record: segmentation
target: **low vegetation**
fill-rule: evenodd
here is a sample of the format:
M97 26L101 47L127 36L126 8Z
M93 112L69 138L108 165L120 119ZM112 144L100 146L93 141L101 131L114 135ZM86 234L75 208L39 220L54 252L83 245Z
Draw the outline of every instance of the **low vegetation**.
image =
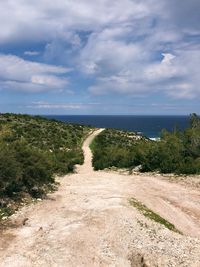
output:
M131 168L140 164L141 161L140 158L142 155L146 145L148 145L148 141L146 137L139 136L135 133L122 131L111 129L106 129L96 137L90 147L93 153L93 165L95 170L100 170L111 167L124 168Z
M26 193L33 197L39 197L44 194L47 190L54 182L54 178L55 174L64 174L72 171L75 164L82 164L84 159L81 147L83 140L89 131L89 128L83 126L67 124L53 120L48 120L41 117L35 116L8 114L1 114L0 117L0 206L2 209L3 213L8 213L7 204L10 199L16 199L20 198L20 195Z
M93 165L96 170L112 167L133 169L134 167L139 166L140 171L146 172L153 171L157 171L163 173L188 174L200 174L200 119L196 114L192 114L190 118L190 127L184 131L180 131L176 129L171 133L165 130L162 131L160 141L152 141L145 138L134 137L134 133L128 133L120 131L108 129L101 133L95 140L92 145L92 150L94 155L93 160Z
M180 231L176 229L176 227L165 219L163 218L159 215L151 210L142 203L134 198L131 198L129 202L130 202L130 206L131 205L141 212L143 215L151 220L152 220L163 225L170 230L181 234L181 232Z

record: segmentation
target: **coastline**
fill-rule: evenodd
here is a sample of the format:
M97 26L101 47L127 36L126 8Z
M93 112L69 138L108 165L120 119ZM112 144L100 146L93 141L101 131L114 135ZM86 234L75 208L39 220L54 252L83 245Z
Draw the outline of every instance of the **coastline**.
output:
M158 138L163 128L171 132L176 127L181 130L183 130L188 127L189 123L189 116L167 116L133 115L47 115L43 117L59 120L66 123L79 124L84 125L88 125L93 126L99 128L107 128L120 130L139 133L149 138Z

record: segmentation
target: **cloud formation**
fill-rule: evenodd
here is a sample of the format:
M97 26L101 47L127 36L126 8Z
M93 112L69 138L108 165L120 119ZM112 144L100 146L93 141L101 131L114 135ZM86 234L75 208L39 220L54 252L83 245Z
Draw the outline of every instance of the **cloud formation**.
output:
M149 11L145 2L126 0L121 1L97 0L93 1L87 0L79 1L81 0L59 0L54 3L47 0L35 0L34 2L22 0L8 0L1 3L1 11L0 22L2 26L2 30L0 34L0 42L8 42L20 37L20 40L26 41L27 40L35 41L40 40L51 40L54 36L62 35L67 31L75 31L79 30L90 31L97 30L108 25L130 21L132 17L137 18L141 18L148 14Z
M68 84L68 80L62 76L70 70L66 68L49 65L25 60L16 56L10 55L4 55L0 54L0 88L5 89L9 89L28 92L39 92L53 90L61 90L65 88Z
M34 102L30 105L27 105L27 108L40 109L48 109L52 110L57 109L66 110L75 109L79 109L83 108L83 105L79 103L77 104L70 103L58 104L41 101L37 101L39 102Z
M40 60L45 63L39 63L28 61L13 55L0 55L0 86L4 89L12 89L33 92L57 90L61 90L67 86L68 80L66 76L69 66L86 79L91 81L87 89L88 94L93 94L97 95L119 93L117 94L141 96L157 93L161 94L172 99L191 99L200 96L200 80L198 72L200 65L200 2L196 0L181 0L165 0L161 1L153 0L81 0L59 0L55 2L44 0L27 1L23 0L8 0L1 3L0 18L1 27L0 36L0 46L26 44L27 48L23 55L30 56L40 56ZM33 44L43 44L40 53L32 51ZM67 67L59 67L60 64Z
M40 54L40 52L38 51L26 51L25 50L24 55L31 56L36 56Z
M101 104L97 103L56 103L52 103L45 101L36 101L38 102L33 102L25 107L32 109L34 109L39 110L37 109L44 110L80 110L87 109L93 106L97 106Z

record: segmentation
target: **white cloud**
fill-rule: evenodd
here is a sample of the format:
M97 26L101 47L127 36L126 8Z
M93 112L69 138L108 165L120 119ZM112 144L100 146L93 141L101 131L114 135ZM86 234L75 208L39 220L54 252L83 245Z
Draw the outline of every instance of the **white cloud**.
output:
M51 103L44 101L37 101L39 102L34 102L29 105L25 106L28 108L33 109L44 109L49 110L47 109L54 110L74 110L85 109L93 106L97 106L101 104L97 103Z
M175 57L175 56L169 53L162 53L162 55L164 58L163 57L162 63L168 65L172 65L173 62L172 62Z
M192 98L200 96L200 80L198 72L200 67L199 36L200 32L199 23L200 5L198 0L183 0L180 5L177 0L166 0L162 1L150 0L81 0L58 0L54 2L43 0L28 1L24 0L9 0L1 2L0 17L1 28L0 35L0 45L20 43L26 44L43 43L45 48L43 56L43 60L47 62L60 62L65 65L71 65L94 82L89 88L90 93L102 94L116 92L120 94L147 95L155 92L159 92L173 98ZM0 55L0 84L2 88L30 91L61 90L66 87L68 81L64 76L68 69L24 60L17 57ZM30 49L23 53L27 56L35 56L39 53Z
M128 61L122 65L121 70L112 75L103 76L98 78L96 84L90 87L88 90L94 94L106 94L116 92L121 94L140 95L148 95L157 92L163 93L173 98L182 99L191 99L200 96L200 79L198 71L200 67L200 52L197 50L193 51L193 50L185 52L176 50L176 56L169 53L162 53L163 57L160 61L154 62L156 63L147 60L142 62L136 61L131 65Z
M40 52L38 51L26 51L25 50L24 55L31 56L36 56L40 54Z
M163 58L161 62L150 64L146 68L144 72L144 78L145 78L150 82L155 81L153 82L158 82L163 80L165 79L169 79L177 76L180 75L180 67L179 70L175 64L174 64L176 56L173 55L169 53L162 53Z
M94 30L112 24L120 23L128 21L133 17L137 19L144 17L150 12L148 6L145 2L126 0L121 1L99 0L92 1L88 0L79 1L81 0L59 0L55 2L51 2L47 0L35 0L34 2L22 0L9 0L1 2L0 21L1 26L0 37L0 42L11 42L20 38L20 40L27 40L36 41L38 38L45 41L53 39L52 37L63 33L69 30Z
M28 108L41 109L48 109L52 110L53 109L66 110L75 109L79 109L83 108L83 105L81 104L74 104L70 103L64 104L60 104L50 103L42 101L38 101L40 102L35 102L30 105L25 106Z
M29 92L38 92L52 90L61 90L67 87L68 82L67 78L63 77L68 71L69 73L69 69L62 67L33 62L31 61L24 60L16 56L10 55L4 55L0 54L0 88L5 89L22 91Z
M125 64L127 69L130 66L136 61L140 61L144 57L145 53L137 43L126 42L125 36L131 32L131 27L118 27L106 29L99 33L95 33L91 35L86 46L82 50L80 56L81 68L83 72L91 74L101 74L105 72L110 74L115 73L122 70Z

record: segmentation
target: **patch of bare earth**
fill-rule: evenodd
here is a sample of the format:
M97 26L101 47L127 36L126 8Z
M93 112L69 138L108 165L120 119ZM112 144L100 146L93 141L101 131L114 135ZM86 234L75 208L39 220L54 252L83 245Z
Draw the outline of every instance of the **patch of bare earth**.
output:
M134 175L127 176L115 173L102 172L94 172L91 165L91 153L89 145L98 131L88 137L83 146L85 157L85 165L77 167L77 173L60 178L60 186L57 192L50 195L48 199L33 205L23 208L11 217L11 222L17 226L4 230L0 240L0 267L6 267L53 266L57 267L72 266L99 266L103 267L110 266L131 267L160 266L200 266L200 192L182 185L163 180L158 177ZM183 234L174 233L163 226L146 218L137 210L129 205L129 200L133 196L155 212L175 225Z

